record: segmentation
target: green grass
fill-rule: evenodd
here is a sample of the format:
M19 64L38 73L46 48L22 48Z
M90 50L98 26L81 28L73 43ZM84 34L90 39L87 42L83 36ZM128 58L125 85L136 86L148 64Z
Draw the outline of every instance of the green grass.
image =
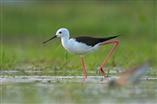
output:
M81 74L81 69L79 57L74 55L71 55L65 51L60 44L60 40L55 40L45 45L42 44L42 42L50 37L54 34L58 28L63 27L67 27L70 31L73 36L78 36L78 34L84 34L98 36L111 36L116 34L120 35L119 39L121 43L117 51L107 65L107 67L111 67L111 69L116 66L117 67L127 68L148 60L152 60L153 64L152 66L154 69L157 68L156 61L157 63L157 50L156 35L157 33L155 27L157 22L155 17L156 15L155 11L156 9L155 7L156 3L151 1L147 2L148 1L137 1L132 2L112 2L80 3L77 4L73 3L67 3L37 4L39 3L31 4L6 4L2 5L1 20L1 31L2 35L1 42L2 40L1 51L1 61L0 70L41 70L45 74L49 74L50 69L57 73L57 75L76 75ZM96 72L97 67L99 66L107 53L112 46L105 46L97 52L90 54L86 56L86 62L88 66L88 70ZM71 71L76 70L76 73Z
M57 41L56 39L53 43L45 45L39 44L41 45L20 45L22 44L17 45L13 44L14 45L5 45L3 51L3 55L2 70L30 70L36 70L45 71L42 73L48 74L50 70L51 71L58 72L58 75L72 74L76 75L77 74L81 74L81 70L82 66L80 65L80 61L79 56L76 56L72 54L67 53L63 48L59 42L55 43ZM136 43L138 42L132 43L128 43L128 41L119 40L122 42L114 55L107 65L106 67L110 67L112 69L113 67L117 67L128 68L128 67L133 66L150 59L154 62L156 62L156 60L154 56L154 50L152 44L148 44L143 42L138 44ZM89 71L91 71L96 72L96 71L98 67L101 63L109 50L110 48L111 50L111 46L104 46L99 50L86 56L85 58L88 70ZM157 65L152 66L155 68L156 66ZM22 47L25 46L25 48Z

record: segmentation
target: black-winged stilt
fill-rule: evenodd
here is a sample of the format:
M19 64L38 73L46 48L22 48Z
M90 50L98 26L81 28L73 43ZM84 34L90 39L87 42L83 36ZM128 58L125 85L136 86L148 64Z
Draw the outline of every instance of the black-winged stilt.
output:
M56 33L56 35L49 39L43 42L44 43L46 43L51 40L57 37L60 37L61 39L62 46L69 52L72 53L79 55L80 55L81 61L83 68L83 79L85 80L87 77L86 65L85 65L83 56L88 53L96 50L103 45L112 44L115 46L112 48L107 56L101 65L99 69L99 70L102 74L105 78L106 77L106 73L103 71L103 67L107 64L108 61L111 57L113 53L119 44L119 41L117 40L112 40L118 36L107 37L105 38L99 38L84 36L74 38L70 38L70 34L68 29L64 28L60 28Z

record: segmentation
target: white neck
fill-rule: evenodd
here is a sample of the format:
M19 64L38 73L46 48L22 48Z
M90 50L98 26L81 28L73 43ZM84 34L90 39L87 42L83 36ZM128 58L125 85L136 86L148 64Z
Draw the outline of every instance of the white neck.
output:
M67 46L69 38L70 37L61 37L61 40L63 47Z

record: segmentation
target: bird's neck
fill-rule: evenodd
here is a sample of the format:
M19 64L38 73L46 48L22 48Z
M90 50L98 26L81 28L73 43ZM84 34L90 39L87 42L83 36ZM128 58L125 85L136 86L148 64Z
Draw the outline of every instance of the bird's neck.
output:
M61 37L61 41L63 46L67 44L69 39L69 37Z

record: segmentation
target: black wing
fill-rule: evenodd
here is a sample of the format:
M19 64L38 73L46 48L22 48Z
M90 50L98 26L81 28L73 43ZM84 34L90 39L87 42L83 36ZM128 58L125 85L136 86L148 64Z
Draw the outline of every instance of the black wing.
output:
M119 36L119 35L115 36L102 38L98 38L85 36L77 37L75 39L76 41L84 43L90 46L93 46L99 43L110 40Z

